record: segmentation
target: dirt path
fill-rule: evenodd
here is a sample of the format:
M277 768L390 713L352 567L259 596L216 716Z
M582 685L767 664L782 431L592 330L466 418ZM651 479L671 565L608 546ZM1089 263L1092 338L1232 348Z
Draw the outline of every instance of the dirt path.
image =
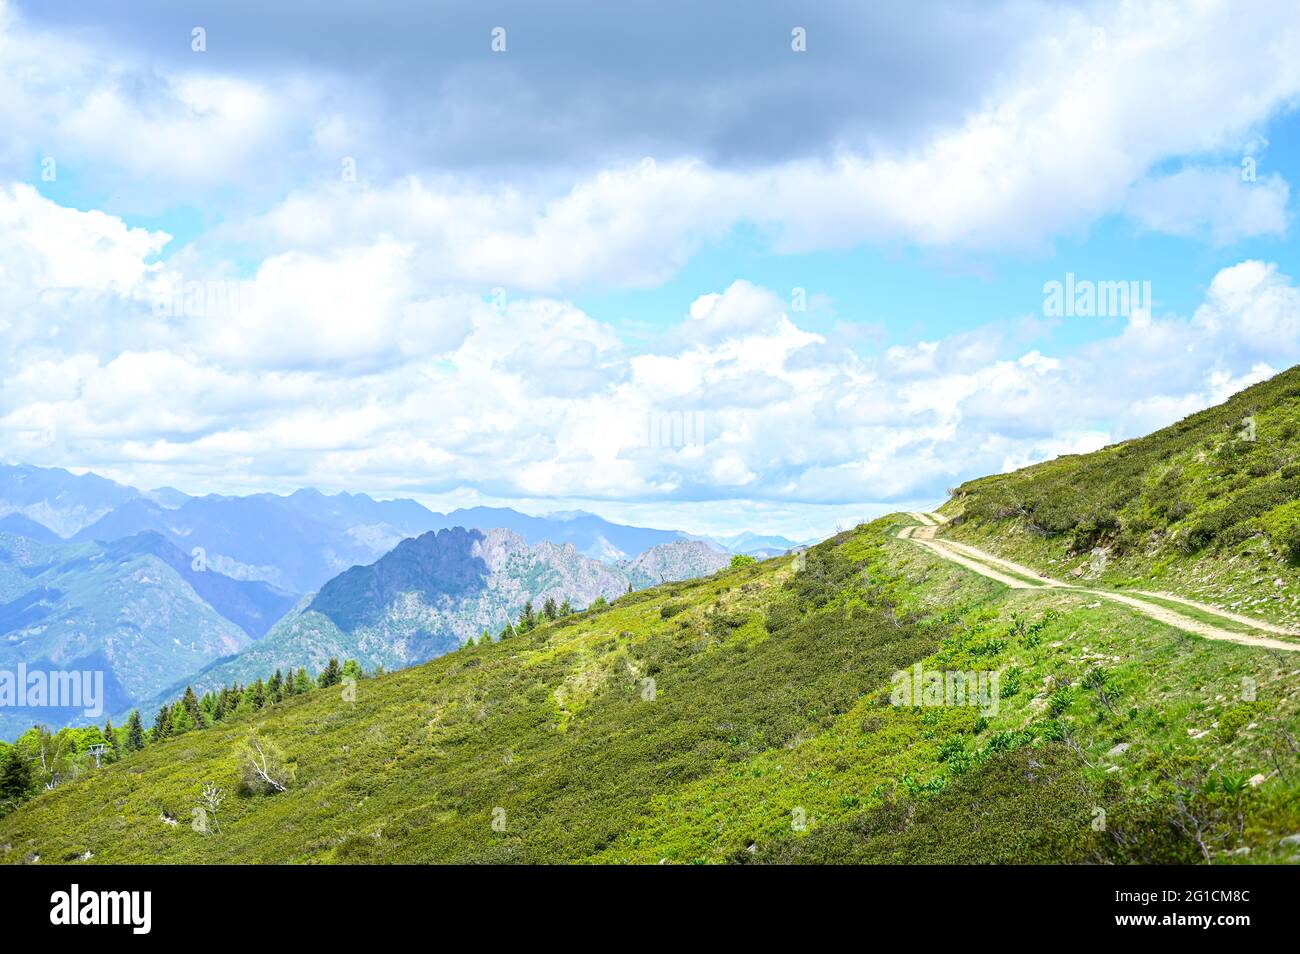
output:
M935 539L939 526L946 518L939 514L911 513L921 525L906 527L899 531L898 538L909 540L948 560L1014 589L1062 589L1122 603L1159 622L1205 638L1285 651L1300 651L1300 642L1291 642L1224 629L1185 615L1165 606L1143 600L1133 595L1084 588L1051 578L1033 569L993 555L963 542ZM1185 599L1164 594L1138 594L1181 603L1205 613L1250 626L1258 630L1286 635L1296 635L1282 627Z
M1002 574L991 568L964 556L931 539L936 528L932 526L904 528L899 534L900 538L907 539L935 553L941 557L994 580L1014 589L1033 589L1038 587L1034 584ZM915 534L908 531L917 531Z
M1169 593L1140 591L1133 590L1133 594L1140 597L1145 596L1177 603L1211 614L1259 629L1283 635L1295 636L1300 635L1293 630L1275 623L1259 620L1230 611Z

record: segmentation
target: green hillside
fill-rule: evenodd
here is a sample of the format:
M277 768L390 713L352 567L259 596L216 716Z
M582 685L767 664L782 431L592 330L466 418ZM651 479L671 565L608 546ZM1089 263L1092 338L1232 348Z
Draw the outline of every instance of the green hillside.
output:
M1111 446L1092 454L1067 456L1011 473L979 479L959 486L944 511L953 517L952 535L1057 576L1067 575L1113 586L1175 593L1290 626L1300 626L1300 368L1294 368L1237 394L1228 401L1143 438Z
M1199 639L1079 591L1009 590L895 535L910 518L896 515L841 535L805 553L621 597L613 606L561 619L521 636L462 649L418 667L344 687L325 688L155 745L36 797L0 820L0 858L9 862L699 862L1282 861L1294 859L1300 828L1299 659L1260 648ZM926 671L998 671L996 705L917 707L891 704L892 675L919 662ZM208 784L224 795L213 823L190 824ZM249 755L254 744L281 792L258 776Z
M893 514L804 552L631 594L496 642L472 643L416 668L249 705L249 692L214 725L150 743L100 770L70 769L63 783L18 805L23 745L0 756L0 859L11 862L1138 862L1300 862L1300 637L1290 632L1300 594L1295 548L1300 454L1300 371L1293 370L1147 438L962 485L944 509L951 521ZM900 694L902 674L931 690L937 696ZM221 803L206 825L189 823L212 796Z

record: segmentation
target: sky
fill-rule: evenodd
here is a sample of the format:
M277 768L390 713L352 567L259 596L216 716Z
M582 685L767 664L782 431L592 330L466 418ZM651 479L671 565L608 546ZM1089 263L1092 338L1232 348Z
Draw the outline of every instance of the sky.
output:
M1300 155L1300 7L1293 2L952 3L762 2L485 3L132 0L0 0L0 461L93 471L140 487L176 486L190 493L288 492L299 487L415 497L435 508L505 504L535 513L584 508L613 519L716 535L751 530L807 540L890 510L935 506L961 481L1145 434L1300 361L1300 263L1292 236Z

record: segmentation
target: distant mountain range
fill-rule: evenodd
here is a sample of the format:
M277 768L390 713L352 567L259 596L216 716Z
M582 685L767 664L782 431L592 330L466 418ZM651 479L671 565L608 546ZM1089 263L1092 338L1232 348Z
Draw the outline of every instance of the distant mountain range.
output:
M488 630L494 636L517 618L528 601L539 613L548 597L582 610L601 597L612 600L632 589L707 575L727 566L731 557L703 541L676 540L653 547L634 560L612 565L580 554L572 544L530 543L509 529L471 530L457 527L402 541L395 549L371 565L354 567L326 583L315 597L302 603L258 643L179 682L147 704L153 708L192 684L197 692L268 676L274 671L305 665L315 672L331 658L355 658L366 668L402 668L441 655Z
M733 553L765 557L781 555L795 548L809 545L817 541L794 542L782 536L770 535L762 535L747 531L733 536L715 538L718 543Z
M234 581L213 571L194 572L188 557L157 534L144 534L108 543L53 544L0 532L0 669L15 673L20 663L29 671L103 671L106 714L160 691L181 673L192 671L247 647L292 606L293 597L259 582ZM58 724L79 719L81 711L0 707L0 735L11 737L37 721Z
M0 517L15 513L27 518L65 538L104 516L116 507L142 496L139 491L91 474L76 476L64 470L24 466L0 466Z
M529 543L572 544L581 555L608 562L632 560L658 544L701 538L678 531L620 525L581 510L532 517L509 508L476 507L439 514L410 499L378 501L364 494L325 495L309 488L284 496L270 494L190 497L173 488L144 492L93 475L75 476L64 470L0 466L0 520L11 521L11 530L37 540L43 528L74 542L112 541L144 532L157 533L216 571L234 579L259 580L300 596L317 591L326 581L353 566L371 563L405 539L431 531L456 527L512 530ZM796 545L793 541L748 533L714 544L729 552L765 556L786 551Z
M325 495L312 489L281 495L191 497L173 488L144 492L95 476L41 468L0 466L0 669L103 670L109 713L161 698L190 681L205 685L267 675L276 668L321 667L331 656L356 658L367 666L401 667L445 652L486 628L497 633L531 599L539 609L548 595L580 609L596 598L715 572L737 551L765 555L794 545L785 539L744 534L724 544L674 531L619 525L582 511L529 516L507 508L478 507L439 514L410 499L379 501L363 494ZM11 737L37 721L55 724L81 720L78 712L0 709L0 736Z

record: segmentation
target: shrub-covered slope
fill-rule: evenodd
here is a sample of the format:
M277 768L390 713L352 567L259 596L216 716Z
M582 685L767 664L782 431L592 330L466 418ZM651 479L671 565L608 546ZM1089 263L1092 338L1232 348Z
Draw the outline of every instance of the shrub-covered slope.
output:
M1300 624L1300 368L1293 368L1161 431L1088 454L1066 456L1010 473L971 481L958 487L945 511L954 517L951 533L1056 575L1069 573L1095 582L1180 593L1288 625Z
M895 516L841 535L802 554L624 596L611 607L571 616L499 642L467 647L412 669L312 693L156 744L37 797L0 820L0 858L12 862L410 862L1119 861L1288 861L1298 850L1286 838L1300 831L1297 693L1300 662L1259 648L1199 640L1077 591L1009 590L893 535L907 518ZM918 663L927 671L998 671L996 705L912 707L891 702L891 676ZM214 817L194 814L208 785L225 795ZM267 766L280 791L256 773Z

